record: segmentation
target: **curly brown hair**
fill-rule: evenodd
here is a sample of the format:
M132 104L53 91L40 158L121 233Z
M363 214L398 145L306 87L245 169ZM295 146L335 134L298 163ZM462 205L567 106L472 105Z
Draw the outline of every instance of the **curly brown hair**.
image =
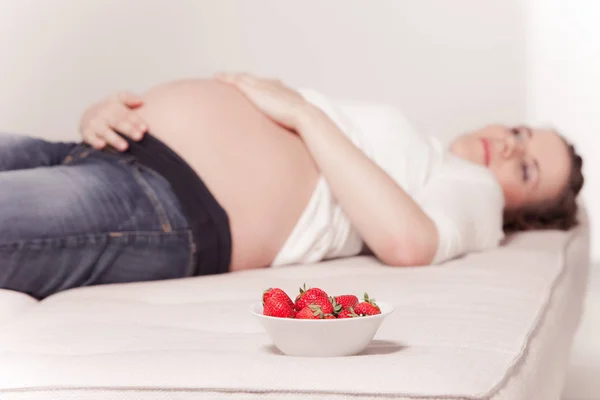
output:
M582 170L583 162L582 158L576 151L575 147L563 138L563 140L568 148L571 161L571 169L569 179L566 186L558 200L548 207L543 207L536 209L521 210L514 212L506 213L504 219L504 228L505 232L555 229L566 230L570 229L578 224L577 216L578 210L577 197L583 186L584 182L584 178Z

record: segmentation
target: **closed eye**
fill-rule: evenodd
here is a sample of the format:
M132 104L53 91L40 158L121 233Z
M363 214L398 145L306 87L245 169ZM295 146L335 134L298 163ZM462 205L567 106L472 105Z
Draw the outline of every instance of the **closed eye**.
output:
M529 127L524 125L520 125L522 126L515 127L511 129L511 131L514 135L519 137L520 139L529 138L529 139L533 137L533 130Z
M526 182L529 180L530 176L530 172L529 167L526 163L522 163L521 166L523 181Z
M524 139L525 135L524 135L522 130L518 128L512 128L511 131L511 133L519 139L521 140Z

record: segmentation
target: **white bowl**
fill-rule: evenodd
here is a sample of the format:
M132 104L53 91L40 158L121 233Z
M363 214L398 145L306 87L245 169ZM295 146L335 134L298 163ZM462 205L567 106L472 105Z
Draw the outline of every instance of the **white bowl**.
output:
M285 354L290 356L313 357L333 357L354 355L365 349L373 338L384 319L393 312L393 308L390 304L378 301L376 305L380 306L381 314L370 316L353 318L320 320L280 318L263 315L263 307L261 303L254 304L251 308L252 314L258 319L265 329L276 347Z

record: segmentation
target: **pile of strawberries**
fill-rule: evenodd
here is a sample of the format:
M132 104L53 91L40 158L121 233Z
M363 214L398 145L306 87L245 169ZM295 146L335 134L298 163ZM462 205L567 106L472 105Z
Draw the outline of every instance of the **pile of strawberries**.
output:
M360 302L356 295L342 295L329 297L327 293L319 288L311 288L307 289L305 284L300 290L300 292L293 303L291 299L282 289L276 288L270 288L264 291L263 296L263 314L269 316L283 318L310 319L329 319L352 318L380 314L381 312L374 299L369 298L366 292L362 301Z

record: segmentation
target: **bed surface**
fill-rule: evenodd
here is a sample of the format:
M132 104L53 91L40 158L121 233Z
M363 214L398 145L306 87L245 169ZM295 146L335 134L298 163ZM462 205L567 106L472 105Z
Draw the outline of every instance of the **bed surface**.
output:
M540 232L515 235L500 249L459 259L440 266L421 268L385 268L369 257L358 257L315 264L159 282L92 287L62 292L39 303L17 293L0 290L0 399L198 399L368 399L445 399L544 400L559 399L572 338L579 320L588 266L588 230L585 224L572 232ZM396 310L382 325L370 347L360 355L345 358L313 359L287 357L278 353L248 309L266 287L278 286L293 294L302 281L334 293L368 291L373 297L393 303Z

